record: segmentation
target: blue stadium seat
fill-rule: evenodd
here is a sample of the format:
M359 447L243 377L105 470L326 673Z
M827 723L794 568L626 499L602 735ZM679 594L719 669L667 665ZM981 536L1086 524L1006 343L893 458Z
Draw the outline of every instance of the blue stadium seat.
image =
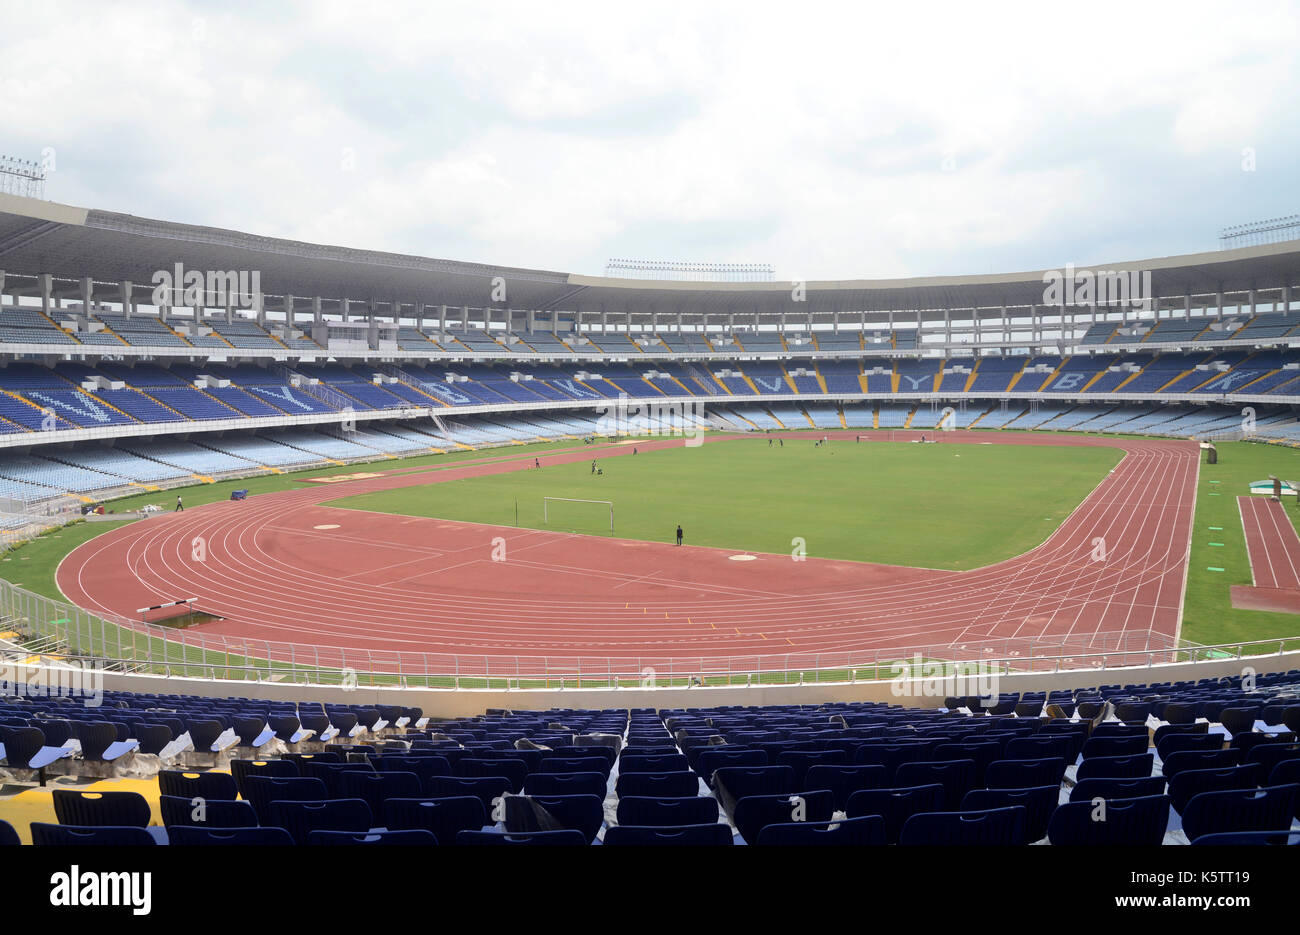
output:
M21 841L17 832L9 822L0 819L0 846L16 846L21 845Z
M238 789L234 777L228 773L175 770L161 770L158 774L160 794L166 796L177 796L229 801L238 798Z
M1138 755L1109 757L1101 756L1093 756L1082 761L1076 769L1076 782L1092 778L1125 779L1146 777L1152 774L1154 757L1152 753Z
M944 809L956 809L967 791L976 786L976 762L969 759L959 759L946 761L920 761L900 764L895 773L894 782L898 787L908 787L938 784L944 788Z
M463 846L485 845L490 846L579 846L587 844L582 833L576 830L547 831L516 834L511 834L492 831L474 831L466 830L458 833L456 843Z
M252 760L242 759L232 759L229 764L234 782L239 795L244 796L244 781L248 775L262 775L288 777L296 777L300 775L299 765L294 760L285 759Z
M1181 815L1183 829L1189 840L1216 833L1252 831L1279 831L1290 829L1296 807L1296 798L1300 793L1300 786L1289 784L1253 789L1203 792L1192 797Z
M128 826L142 828L148 827L151 815L150 806L143 796L138 793L127 791L86 791L67 789L55 789L52 793L55 814L59 823L65 825L89 827Z
M257 815L251 804L245 801L207 800L197 804L192 797L161 795L159 799L161 817L165 827L186 826L223 828L254 827L258 825Z
M645 826L662 826L704 824L717 821L719 814L718 802L714 798L703 796L664 797L620 796L617 805L617 820L620 825Z
M1189 842L1194 846L1247 846L1270 845L1300 846L1300 831L1274 831L1228 832L1203 835Z
M911 816L904 824L899 840L900 845L952 846L956 845L989 846L1020 845L1026 843L1026 810L1022 805L988 810L919 813Z
M276 827L238 827L224 828L197 826L172 826L167 831L169 844L183 846L231 846L248 847L271 846L293 846L296 842L287 830Z
M851 794L846 812L849 817L879 815L885 819L887 843L897 843L903 826L908 818L918 813L935 811L944 808L945 790L939 783L921 786L863 790Z
M475 831L482 830L488 823L488 811L481 800L474 796L453 796L440 798L387 799L384 804L384 826L391 830L426 830L432 833L441 844L456 844L458 832L468 830Z
M832 765L818 764L810 767L805 775L803 784L804 788L811 790L830 790L833 796L836 809L843 810L847 808L848 801L853 793L861 790L883 788L886 783L887 770L883 765Z
M652 827L621 825L606 830L603 842L605 846L729 846L735 843L729 825L717 822L683 826L660 826Z
M1060 784L1056 783L1030 788L998 788L978 789L967 792L961 803L961 811L995 810L1019 805L1025 809L1025 827L1026 841L1032 843L1046 837L1049 821L1059 802Z
M620 799L626 796L639 797L680 797L697 795L699 790L699 779L695 773L687 771L664 773L621 773L616 780L616 792Z
M429 846L438 844L435 835L426 830L409 829L360 832L317 830L309 831L306 844L314 846Z
M1168 793L1173 809L1181 815L1193 797L1204 792L1253 789L1261 785L1266 777L1262 766L1257 763L1240 766L1200 770L1183 770L1168 779Z
M1034 788L1050 784L1059 786L1063 779L1066 768L1064 760L1053 757L1021 760L1000 759L990 763L985 773L985 787L995 789L1011 789Z
M82 826L33 822L30 826L34 846L151 846L157 843L152 835L142 827L130 826Z
M404 772L376 772L350 771L340 774L340 790L342 798L357 798L366 801L373 815L383 815L383 802L390 798L417 798L423 793L423 785L416 773Z
M1108 800L1112 799L1143 798L1164 794L1167 780L1159 776L1134 778L1092 778L1078 781L1070 791L1069 798L1070 802L1089 801L1099 798Z
M369 805L361 798L312 801L277 800L270 804L271 820L265 824L285 828L299 845L305 843L309 832L318 830L360 832L369 831L373 826L373 816Z
M762 828L755 843L759 846L876 846L886 844L885 821L881 816L867 816L851 819L842 819L837 822L799 822L768 824Z
M507 831L513 833L553 830L579 830L589 843L595 840L604 822L603 797L598 795L576 794L572 795L532 795L507 797L504 823Z
M244 781L244 798L252 805L258 816L260 824L271 825L271 805L276 801L323 801L329 797L324 781L315 777L297 777L262 775L248 775Z
M1052 845L1154 846L1161 844L1168 825L1170 802L1166 795L1128 799L1107 799L1099 806L1087 800L1074 801L1058 806L1049 823L1048 838Z
M833 794L828 790L787 794L746 796L737 801L732 812L733 823L743 839L749 843L755 842L761 829L768 824L785 823L796 821L825 822L832 819L835 805Z
M541 772L528 775L523 784L523 793L532 796L592 795L604 799L608 782L605 775L599 772L563 773L550 773Z
M494 800L506 796L510 782L504 777L470 777L434 776L427 781L424 792L426 797L433 798L460 797L471 795L479 799L487 813L491 814ZM446 843L446 839L439 834L439 840Z

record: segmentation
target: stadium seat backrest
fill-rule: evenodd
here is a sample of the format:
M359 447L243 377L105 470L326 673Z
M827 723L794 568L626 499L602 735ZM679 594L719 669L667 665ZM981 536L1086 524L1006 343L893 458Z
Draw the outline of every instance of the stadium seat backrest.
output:
M138 793L127 791L85 791L65 789L55 789L52 793L55 814L60 824L78 826L126 826L142 828L148 826L151 814L150 806L143 796Z
M30 826L34 846L151 846L157 843L144 827L126 826L82 826L33 822Z
M987 810L920 813L912 816L905 822L899 840L899 845L938 845L993 846L1020 845L1026 843L1026 808L1021 805Z

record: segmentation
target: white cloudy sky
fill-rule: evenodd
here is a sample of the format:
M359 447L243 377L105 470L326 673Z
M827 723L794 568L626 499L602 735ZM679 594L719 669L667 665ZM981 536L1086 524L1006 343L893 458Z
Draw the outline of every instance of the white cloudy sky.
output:
M1213 248L1224 225L1300 212L1300 12L1275 3L899 4L727 4L666 0L653 4L500 2L486 4L314 2L275 6L258 2L0 2L0 152L36 160L48 147L56 158L46 197L70 204L311 241L600 275L608 257L772 263L781 279L997 272L1141 258ZM1242 171L1245 149L1254 151L1255 171Z

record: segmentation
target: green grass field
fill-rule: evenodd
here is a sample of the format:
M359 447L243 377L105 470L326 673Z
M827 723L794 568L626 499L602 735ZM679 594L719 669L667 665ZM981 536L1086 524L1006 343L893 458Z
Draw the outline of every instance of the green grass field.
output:
M1202 457L1184 612L1183 636L1196 642L1211 644L1300 635L1300 615L1239 610L1230 606L1230 584L1251 584L1251 574L1237 497L1248 494L1249 482L1268 479L1269 474L1300 481L1300 449L1243 442L1217 444L1219 464L1209 466ZM1294 526L1300 517L1293 498L1283 498Z
M802 538L807 556L945 569L972 569L1020 554L1041 543L1121 459L1115 449L1042 446L986 446L838 441L816 448L812 440L789 441L784 447L769 447L766 437L733 439L693 448L675 447L597 460L603 475L592 475L590 461L337 499L330 506L514 526L524 527L669 542L680 522L689 544L772 553L790 553ZM544 523L543 497L606 500L614 503L614 531L610 533L608 506L551 501Z
M1101 449L1006 446L953 446L840 442L818 450L809 442L769 450L762 436L600 460L604 476L590 476L590 462L350 498L335 505L506 524L514 523L514 499L520 500L520 525L540 526L542 495L615 500L616 536L669 542L678 521L692 544L788 553L794 536L806 538L808 555L966 569L1023 552L1044 539L1118 460L1118 453ZM1299 616L1232 609L1228 586L1251 581L1236 498L1251 482L1273 475L1300 480L1300 449L1245 443L1219 444L1220 463L1201 467L1182 634L1203 645L1300 636ZM544 451L580 446L571 441L327 468L184 488L187 506L227 499L231 489L249 488L251 495L301 487L305 477L361 471L451 467L467 458L531 458ZM74 547L121 524L75 522L0 555L0 576L35 593L63 600L54 578L57 564ZM575 512L551 526L607 535L607 514L594 507L582 516ZM171 505L175 490L115 500L110 508L127 511L149 502ZM202 662L192 650L168 649L153 641L151 655ZM126 635L115 639L136 644L142 656L145 638ZM1300 527L1300 508L1288 501L1288 515ZM1103 456L1089 466L1079 457L1085 453Z

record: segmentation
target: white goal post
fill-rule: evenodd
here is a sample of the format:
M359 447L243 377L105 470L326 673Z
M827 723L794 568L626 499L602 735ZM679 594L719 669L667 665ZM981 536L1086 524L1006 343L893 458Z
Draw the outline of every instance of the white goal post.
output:
M614 505L612 501L557 497L543 497L544 524L549 525L549 506L551 502L560 502L594 504L600 504L608 507L609 523L610 532L614 530Z

